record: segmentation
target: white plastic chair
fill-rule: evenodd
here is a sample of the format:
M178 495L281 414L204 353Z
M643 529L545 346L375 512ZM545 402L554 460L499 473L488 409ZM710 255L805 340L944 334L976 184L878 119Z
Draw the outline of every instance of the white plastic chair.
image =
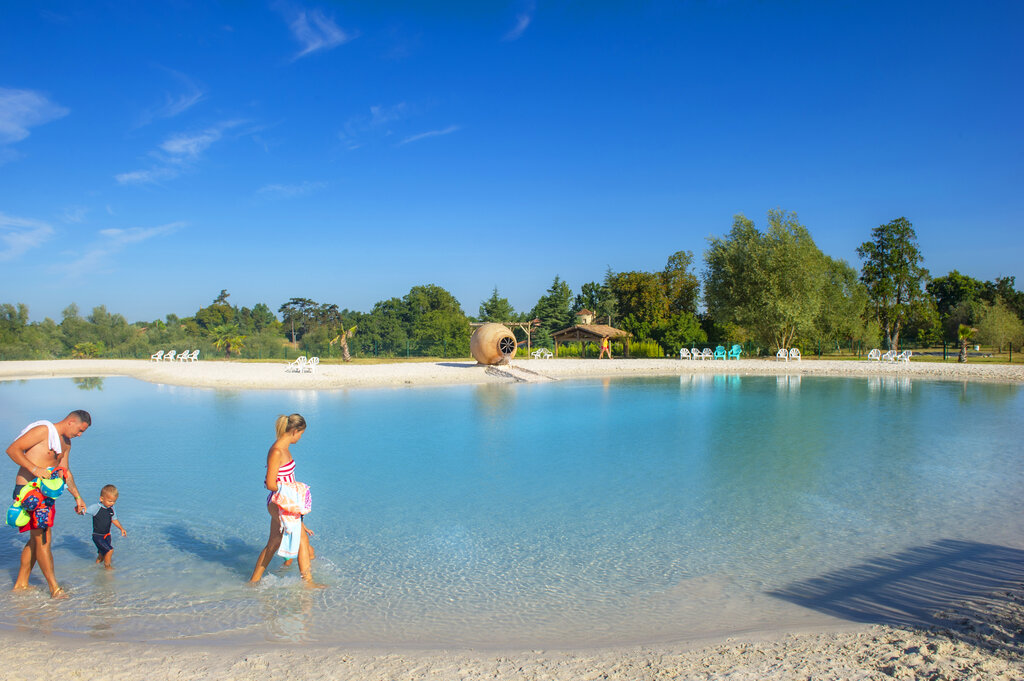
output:
M867 356L869 360L881 361L881 353L879 349L875 348L870 350Z
M691 357L689 350L684 347L679 350L679 359L681 360L685 359L689 360Z
M320 360L318 356L314 356L309 358L305 365L302 367L302 371L306 373L315 373L316 368L318 365Z
M881 360L890 362L895 361L896 352L890 350L882 355Z
M776 355L777 359L781 359L788 362L789 356L788 351L784 348L779 348L779 349Z
M298 373L303 371L307 361L307 357L303 355L298 357L297 359L287 365L285 369L286 372L294 372Z
M789 358L799 361L801 360L801 354L799 349L794 347L795 348L790 348L789 353Z
M155 361L160 362L164 354L164 352L165 351L161 350L151 355L151 361Z
M912 350L906 350L901 352L895 357L895 361L901 361L905 363L909 363L909 361L912 355Z
M536 359L549 359L553 357L553 353L549 349L545 348L539 348L530 354Z
M703 354L702 354L701 350L694 348L691 354L692 359L697 360L703 360L704 358Z
M190 352L191 351L187 350L182 352L177 355L177 361L184 363L188 361L190 356Z
M191 353L184 356L178 356L183 361L196 362L200 353L200 349L194 349Z
M166 352L163 358L163 361L174 361L175 359L176 351L172 350Z
M714 358L714 352L709 348L704 348L702 352L702 360L709 360Z

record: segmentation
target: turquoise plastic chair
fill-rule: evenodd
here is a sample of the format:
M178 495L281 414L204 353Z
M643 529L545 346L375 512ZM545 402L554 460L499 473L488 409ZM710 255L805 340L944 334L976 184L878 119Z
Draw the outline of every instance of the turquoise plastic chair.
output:
M718 359L727 360L727 354L725 348L720 345L715 348L714 354L714 359Z
M728 354L728 358L733 359L739 359L742 353L742 348L739 344L734 344L730 350Z

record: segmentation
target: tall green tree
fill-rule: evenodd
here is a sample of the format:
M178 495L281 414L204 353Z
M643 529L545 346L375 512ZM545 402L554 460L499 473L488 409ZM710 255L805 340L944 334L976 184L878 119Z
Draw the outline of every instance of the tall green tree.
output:
M861 272L861 279L868 289L870 303L891 350L898 350L901 330L925 302L923 287L929 279L928 271L921 265L923 261L912 224L903 216L872 230L872 239L862 244L857 250L858 254L864 261Z
M799 332L811 330L823 302L822 289L825 281L826 259L814 242L807 228L800 224L795 213L773 210L768 212L768 227L762 234L752 221L742 215L735 216L732 229L726 238L712 238L705 254L705 302L710 316L719 324L735 323L747 330L754 338L774 347L789 347Z
M572 291L568 284L557 275L544 295L540 297L531 312L529 317L540 319L540 324L536 331L537 344L550 343L551 334L572 325L574 321L571 309Z
M865 319L868 303L867 289L859 280L858 272L844 261L825 256L824 282L822 288L822 303L815 318L812 337L816 340L826 344L834 345L854 340L865 340L869 335Z
M663 273L632 271L616 273L612 278L610 288L617 301L619 316L619 327L631 333L638 339L649 339L655 335L655 330L664 324L669 316L671 304L666 289Z
M682 313L696 314L700 283L698 277L690 270L693 263L693 253L689 251L678 251L670 256L662 275L663 284L668 302L668 311L670 315L676 315Z
M293 297L279 307L278 311L282 316L284 324L291 336L291 340L294 344L302 335L308 331L312 320L313 312L319 305L311 299Z
M499 295L498 289L495 285L490 298L480 303L478 318L479 321L488 322L503 323L515 320L515 313L514 309L507 299Z
M977 327L978 331L977 337L979 342L996 346L1001 351L1004 345L1012 344L1019 347L1024 340L1024 323L1002 300L998 300L994 303L985 307Z

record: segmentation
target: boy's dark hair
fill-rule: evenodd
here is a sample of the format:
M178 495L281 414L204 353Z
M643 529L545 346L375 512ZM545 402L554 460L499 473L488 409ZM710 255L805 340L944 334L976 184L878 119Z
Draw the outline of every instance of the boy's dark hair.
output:
M75 416L79 421L84 423L90 426L92 425L91 415L87 411L83 410L74 410L68 416Z

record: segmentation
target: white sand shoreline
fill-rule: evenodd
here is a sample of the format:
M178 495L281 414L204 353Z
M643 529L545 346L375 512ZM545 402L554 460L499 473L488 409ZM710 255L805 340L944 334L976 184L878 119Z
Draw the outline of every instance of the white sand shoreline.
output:
M265 363L207 360L186 364L153 362L146 360L42 360L42 361L0 361L0 380L18 380L48 378L128 376L154 383L205 388L294 390L301 389L327 390L353 388L427 386L516 382L514 378L478 365L471 361L401 362L382 364L321 364L315 375L284 372L285 362ZM568 359L517 360L512 366L541 375L557 380L634 376L702 375L707 374L837 376L1024 383L1024 365L935 363L931 362L886 363L863 360L808 360L793 362L759 359L701 362L667 359L591 360Z
M1024 585L1016 584L977 602L956 604L933 627L907 628L878 624L844 624L822 630L775 630L752 632L722 640L694 640L644 646L562 650L378 650L296 644L237 645L198 641L183 643L119 642L1 630L0 677L31 681L55 678L90 679L247 679L281 673L296 679L407 679L413 681L432 679L699 679L1024 679ZM0 361L0 380L82 377L128 376L154 383L220 389L322 390L509 383L516 380L465 361L364 365L322 365L317 375L284 373L284 364L207 361L184 365L163 365L143 360ZM787 363L768 360L693 362L674 360L519 360L514 365L556 379L723 374L837 376L1024 383L1024 366L937 363L883 364L875 362L812 360Z

